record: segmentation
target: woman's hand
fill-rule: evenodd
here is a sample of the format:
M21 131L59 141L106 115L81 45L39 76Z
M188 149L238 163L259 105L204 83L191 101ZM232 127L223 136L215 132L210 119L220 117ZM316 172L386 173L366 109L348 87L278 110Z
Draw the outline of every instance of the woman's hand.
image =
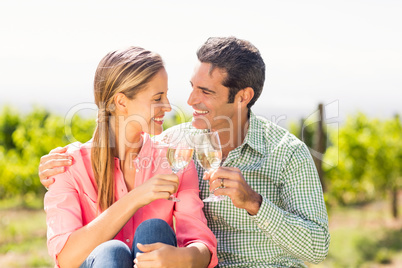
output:
M157 199L169 199L171 195L177 192L179 183L179 177L175 174L158 174L153 177L134 189L135 194L138 198L141 207L146 205Z
M161 267L167 267L165 268L173 267L177 268L198 267L207 267L209 263L211 255L208 249L204 244L200 243L195 243L188 245L190 246L180 248L165 244L161 243L156 243L152 244L144 245L140 244L136 244L139 250L143 251L143 253L137 253L134 260L134 268Z
M161 243L155 243L153 244L144 245L140 244L137 244L138 249L144 252L142 253L138 253L134 261L134 267L138 268L151 267L179 267L180 262L179 257L180 256L177 248L173 246Z

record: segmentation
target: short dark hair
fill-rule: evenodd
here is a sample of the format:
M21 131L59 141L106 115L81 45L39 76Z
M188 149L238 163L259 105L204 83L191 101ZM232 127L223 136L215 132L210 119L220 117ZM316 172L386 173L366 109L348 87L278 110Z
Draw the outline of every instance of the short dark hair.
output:
M249 109L254 104L261 94L265 79L265 64L258 49L248 41L239 39L233 36L229 37L211 37L198 49L197 56L200 62L206 63L210 63L212 67L211 71L215 68L223 69L228 74L222 85L229 88L229 93L228 102L233 103L236 95L239 91L247 87L253 88L254 92L254 96L247 106Z

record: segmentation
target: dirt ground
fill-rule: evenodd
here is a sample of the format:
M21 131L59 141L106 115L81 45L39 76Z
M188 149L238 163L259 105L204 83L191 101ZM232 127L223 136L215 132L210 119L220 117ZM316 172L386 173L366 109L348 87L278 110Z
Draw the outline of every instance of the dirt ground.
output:
M4 254L0 254L0 267L45 267L43 268L53 267L53 263L47 252L46 243L46 227L44 222L45 214L43 210L31 210L11 209L9 210L0 210L0 228L5 228L9 222L15 221L15 219L20 219L29 223L31 219L33 224L39 225L32 230L30 235L40 239L39 244L44 246L32 246L25 251L19 252L11 250ZM390 216L384 217L384 213L389 208L389 204L383 201L363 205L353 209L335 209L330 212L330 231L339 228L365 228L374 230L383 227L395 230L402 229L402 214L397 221ZM402 267L402 252L392 259L392 263L386 265L374 264L368 268L397 268ZM308 265L312 268L330 267L325 265ZM4 239L0 236L0 249L5 244ZM402 192L399 200L402 207ZM24 239L24 236L18 237L14 240ZM39 223L34 223L34 219L39 219Z

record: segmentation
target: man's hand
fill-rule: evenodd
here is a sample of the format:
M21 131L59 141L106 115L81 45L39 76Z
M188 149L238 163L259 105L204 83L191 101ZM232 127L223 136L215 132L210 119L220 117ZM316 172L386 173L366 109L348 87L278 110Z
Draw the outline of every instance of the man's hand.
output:
M232 167L221 167L209 173L205 172L203 180L209 180L210 190L212 192L216 195L225 195L230 197L234 206L238 208L245 209L249 214L253 215L257 214L262 202L262 196L256 192L248 185L243 176L239 168Z
M49 177L65 172L65 166L71 166L73 158L66 154L67 148L58 147L58 148L51 150L48 155L42 156L40 160L39 170L38 174L41 182L47 189L50 185L54 183L54 179L49 179Z

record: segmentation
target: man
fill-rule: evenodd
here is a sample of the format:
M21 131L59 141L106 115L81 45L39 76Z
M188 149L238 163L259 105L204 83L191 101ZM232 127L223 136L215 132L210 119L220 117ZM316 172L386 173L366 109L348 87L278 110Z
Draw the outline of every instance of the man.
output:
M208 224L218 240L219 267L305 267L304 261L318 263L325 259L328 252L330 237L328 229L328 219L319 178L307 146L285 130L270 122L255 115L250 109L260 96L265 78L265 65L258 50L250 42L232 37L226 38L209 38L197 52L199 61L190 82L193 89L187 103L194 108L192 127L218 131L222 146L223 165L213 172L204 174L204 170L196 163L199 176L200 196L204 200L214 188L215 194L229 196L225 201L206 203L204 209ZM61 149L42 158L39 172L43 185L51 184L46 178L61 171L61 166L67 164ZM173 128L189 127L180 125Z

